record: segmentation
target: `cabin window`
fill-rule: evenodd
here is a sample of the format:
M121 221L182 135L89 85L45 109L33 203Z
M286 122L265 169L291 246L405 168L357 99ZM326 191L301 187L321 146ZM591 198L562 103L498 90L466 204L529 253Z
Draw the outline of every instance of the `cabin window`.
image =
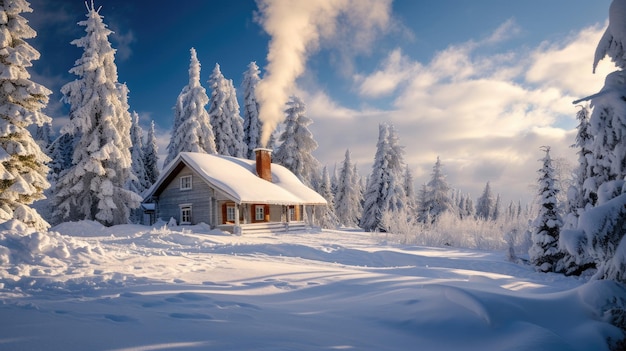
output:
M288 215L289 221L296 221L296 215L295 206L290 206L288 210Z
M259 205L255 206L255 220L258 221L264 221L265 219L265 206L263 205Z
M180 190L191 190L192 188L192 176L190 175L186 176L184 176L180 177Z
M233 205L227 205L226 208L226 221L230 222L234 222L235 220L236 215L235 212L235 206Z
M190 205L181 205L180 208L180 224L191 224L192 220L192 206Z

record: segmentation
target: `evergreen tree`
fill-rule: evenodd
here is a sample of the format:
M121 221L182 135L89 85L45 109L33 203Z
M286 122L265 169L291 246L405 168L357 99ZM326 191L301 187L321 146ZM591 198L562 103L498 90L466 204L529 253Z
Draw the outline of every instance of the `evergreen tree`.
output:
M577 118L579 122L577 129L577 133L575 143L572 147L578 147L578 160L579 164L575 172L575 191L573 195L573 199L569 200L571 204L570 209L573 214L577 217L578 209L584 209L589 204L594 205L597 198L597 187L586 180L595 178L594 170L592 166L593 162L593 157L592 146L594 137L591 133L591 128L589 118L590 112L588 106L584 106L577 112Z
M597 47L593 67L606 56L609 56L619 69L609 74L601 91L591 97L592 113L589 120L589 130L593 138L590 149L591 153L585 159L588 164L586 178L583 182L583 202L589 200L584 209L578 211L579 218L576 229L565 229L561 238L561 244L574 259L577 266L582 267L589 256L597 268L597 278L626 282L626 261L624 237L624 218L626 218L626 196L624 182L626 175L626 103L626 64L624 44L626 40L626 22L623 17L626 10L626 2L613 0L609 12L609 24Z
M74 145L75 139L70 133L62 133L54 140L48 148L47 154L50 155L51 160L48 165L50 170L49 178L54 184L64 172L72 167L72 159L74 151Z
M403 155L403 148L398 144L398 140L394 127L384 123L379 125L379 136L377 145L377 149L371 174L369 178L364 196L364 202L360 225L365 231L375 231L384 230L381 226L381 217L383 212L388 211L396 211L404 208L404 201L406 197L403 188L403 172L404 168Z
M49 147L53 140L52 135L52 127L51 123L47 122L40 126L37 126L35 136L36 141L39 145L41 149L45 151Z
M145 168L144 159L143 131L139 124L139 115L134 111L131 116L131 127L130 131L131 143L130 151L132 164L132 171L135 177L131 178L128 183L127 188L140 195L150 186ZM131 212L130 220L134 223L141 223L143 216L143 210L139 207Z
M419 221L423 223L430 222L429 216L428 201L428 187L425 182L420 188L417 198L418 199L417 204L417 217Z
M566 213L564 221L563 229L575 229L578 225L578 221L581 213L595 205L598 199L597 191L597 187L594 183L595 179L595 172L592 166L594 157L592 150L593 136L590 131L589 114L590 112L588 106L582 106L576 115L579 121L575 143L572 147L578 147L578 166L574 173L574 185L568 190ZM563 257L559 263L557 270L562 271L567 275L580 275L584 271L595 267L593 260L580 246L574 255L563 249Z
M405 206L407 207L407 211L412 214L416 212L417 208L416 200L416 196L414 188L414 181L412 173L408 165L405 168L404 177L403 188L406 199L405 200Z
M147 174L144 162L143 130L139 124L139 115L134 111L131 117L131 128L130 132L131 142L131 146L130 150L132 163L132 171L136 178L131 180L130 185L130 189L140 195L144 191L151 185L148 180Z
M227 80L221 72L219 64L217 63L209 80L211 92L209 112L211 123L215 137L215 144L217 153L223 155L243 158L247 154L247 146L244 142L243 122L239 110L239 105L237 101L235 89L231 80Z
M554 170L549 152L550 147L544 147L545 156L542 160L542 168L538 171L540 175L539 180L539 211L537 216L532 225L532 245L529 251L530 262L539 270L543 272L557 271L557 262L564 256L558 246L560 231L562 224L561 217L558 211L557 197L558 189L556 188Z
M327 200L327 206L320 206L316 207L317 215L319 223L322 228L336 228L338 224L338 220L334 210L335 206L334 197L331 188L330 177L326 167L324 167L322 173L321 180L318 189L319 194Z
M1 16L0 25L0 65L1 69L0 82L2 89L0 99L0 222L15 219L39 230L45 230L50 226L30 205L35 201L44 198L44 192L50 185L46 178L48 167L44 164L50 160L36 142L28 129L32 125L42 126L50 122L50 118L40 111L47 105L51 91L43 86L31 81L27 68L32 66L32 61L39 59L39 52L24 40L36 37L36 33L21 14L25 12L32 12L29 3L23 0L5 0L0 3Z
M107 38L112 33L103 22L102 17L92 4L88 11L87 20L78 23L84 27L87 34L71 43L85 50L70 72L79 77L61 88L64 101L70 105L70 120L63 131L77 137L73 155L72 167L61 176L55 186L54 211L53 215L57 222L65 220L96 220L106 225L128 223L130 210L138 207L141 200L140 196L125 188L132 176L130 150L130 117L127 100L127 86L117 83L117 68L114 62L114 50Z
M319 162L313 157L312 152L319 147L308 127L313 121L306 114L306 108L304 102L296 96L292 96L289 102L287 103L288 107L286 111L285 128L279 139L281 143L274 154L273 161L285 167L295 174L304 184L315 188L319 166Z
M499 219L501 210L501 198L499 193L496 197L496 200L491 214L491 218L493 221L497 221Z
M179 95L174 109L175 111L174 122L170 141L167 147L168 153L163 165L169 164L181 152L199 152L212 154L216 153L216 146L214 133L206 107L209 101L205 88L200 85L200 66L195 49L190 49L189 83L184 87Z
M493 196L491 192L490 182L487 182L483 192L481 196L477 201L476 207L475 212L476 210L476 217L483 220L489 220L493 206Z
M475 209L474 204L472 198L468 196L466 199L465 208L467 215L467 216L471 216L475 214Z
M426 197L426 202L425 206L432 221L435 221L442 213L453 210L454 207L449 196L450 188L446 181L442 171L442 166L439 157L438 157L433 169L430 180L427 184L428 191Z
M147 135L146 142L144 146L143 154L144 158L144 164L146 175L148 187L155 183L158 178L160 173L158 167L158 150L156 138L155 133L155 125L154 121L151 121L151 125Z
M335 211L338 218L339 224L348 227L354 227L358 226L358 220L360 216L360 201L359 186L357 176L354 172L354 164L352 164L350 151L346 149L345 157L339 172L340 172L337 181L337 187L335 201Z
M261 137L262 124L259 118L259 106L255 94L255 90L257 85L260 80L260 71L255 62L251 62L248 66L248 70L244 73L243 84L242 82L244 106L243 116L244 122L243 126L244 134L244 142L247 146L247 158L251 159L255 159L255 154L254 149L262 147L260 139Z

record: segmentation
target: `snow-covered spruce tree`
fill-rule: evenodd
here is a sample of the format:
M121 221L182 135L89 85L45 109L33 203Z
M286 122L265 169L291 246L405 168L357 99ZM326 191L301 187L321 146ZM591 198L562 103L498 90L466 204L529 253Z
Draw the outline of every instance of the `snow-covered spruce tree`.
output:
M358 169L358 165L355 163L353 167L353 171L355 188L358 189L358 209L357 214L358 212L359 217L357 221L357 225L360 221L360 216L363 211L363 205L364 201L363 197L367 181L360 176Z
M242 158L247 155L247 146L244 142L243 121L240 115L238 102L236 96L236 91L231 80L227 80L221 72L219 64L216 64L209 81L211 92L209 112L211 123L215 137L216 150L218 154Z
M181 152L197 152L215 154L216 152L215 138L214 133L206 107L209 102L209 98L204 87L200 85L200 66L195 49L191 47L190 52L189 81L178 96L174 110L175 116L170 141L167 147L168 153L164 162L164 166L168 164Z
M130 132L131 142L131 146L130 150L131 156L132 171L135 177L132 177L126 187L139 195L141 195L150 185L147 178L147 175L144 163L143 144L143 131L139 124L139 115L134 111L131 116L131 128ZM134 223L141 223L143 216L143 212L141 208L136 208L131 213L130 220Z
M48 164L49 170L50 168L49 177L50 181L55 184L64 171L69 170L72 166L72 160L74 149L75 137L68 133L61 133L51 144L48 148L47 153L50 156L51 160Z
M428 200L428 188L426 183L423 183L420 188L417 195L417 217L418 221L423 223L430 222L429 218L428 203L427 198Z
M533 221L531 230L532 236L532 245L529 251L530 262L540 271L545 272L553 272L557 270L557 262L564 256L558 246L560 231L562 224L561 216L558 212L557 196L558 190L555 183L556 182L549 147L544 147L545 156L542 160L542 166L539 171L539 210L536 219Z
M588 106L582 106L576 115L579 122L577 129L577 133L575 143L572 147L578 148L578 166L575 170L574 177L575 182L571 191L568 191L568 213L572 214L571 220L565 220L570 224L569 226L575 227L577 219L579 215L579 211L587 207L588 204L594 205L597 200L597 186L589 184L588 179L594 179L593 162L593 157L592 146L594 137L591 133L590 119L590 111Z
M323 167L322 173L318 189L319 194L327 200L327 206L317 206L315 209L318 220L319 225L323 228L333 229L338 227L338 220L334 208L335 208L334 197L332 193L330 178L327 167Z
M347 227L358 227L358 220L361 214L360 208L360 200L359 187L357 176L354 172L354 165L351 160L351 155L349 150L346 150L345 157L340 169L337 179L337 187L335 199L335 211L340 225Z
M383 212L401 210L404 206L404 201L406 197L403 188L404 165L403 156L403 149L399 144L394 127L385 123L379 124L379 135L376 152L371 174L368 181L364 196L363 213L361 217L360 225L364 230L372 232L385 230L381 225L381 220Z
M626 1L612 1L609 12L609 24L597 47L593 67L595 72L596 64L608 55L619 69L607 75L604 86L600 92L591 97L592 114L589 121L590 133L594 136L591 145L591 157L587 157L589 168L593 173L588 174L583 184L584 194L589 194L589 198L593 201L593 193L597 193L597 201L587 205L580 213L577 229L564 230L561 236L561 244L576 260L577 265L588 256L592 258L597 268L596 278L626 282L626 242L623 237L626 232L626 192L624 188L624 180L626 176L626 94L626 32L626 21L624 17L626 10Z
M501 199L500 194L497 194L493 209L491 214L491 218L493 221L497 221L500 217L501 213Z
M111 225L128 223L131 209L137 208L141 200L140 196L126 188L129 180L133 178L130 151L130 129L131 123L127 100L128 89L125 85L118 83L117 68L114 62L115 51L107 38L112 33L105 25L101 16L92 4L87 13L87 20L78 23L85 28L86 36L75 40L71 43L85 50L82 56L71 70L79 78L62 86L63 100L70 105L70 121L62 131L78 137L74 149L72 167L62 174L55 186L53 203L54 211L53 215L57 223L66 220L95 220L105 225Z
M571 230L575 230L578 226L579 217L585 210L593 207L596 203L598 199L598 189L595 183L595 172L592 166L593 164L594 156L591 149L593 141L593 136L590 131L589 116L590 112L588 106L582 106L576 115L579 121L575 143L572 147L578 148L578 166L575 170L574 175L574 183L568 190L566 212L565 212L563 228L559 243L562 247L566 247L566 240ZM562 249L564 255L558 263L557 271L561 271L567 275L580 275L589 270L595 269L595 263L592 257L584 250L581 242L573 246L574 254L570 253L566 248ZM580 239L585 237L576 235Z
M25 12L32 12L29 2L22 0L5 0L0 3L0 84L2 88L0 92L0 222L15 219L25 223L29 226L41 230L49 229L49 224L30 205L35 201L44 198L44 190L50 186L46 178L48 167L44 164L50 160L36 142L27 128L34 124L40 126L51 121L50 118L40 111L46 106L51 91L43 86L31 81L27 68L33 66L31 61L39 59L39 52L24 40L36 37L36 32L28 25L28 21L20 15Z
M248 70L244 74L242 85L244 106L243 107L243 116L244 122L243 126L244 136L243 142L247 145L247 159L255 159L255 154L254 149L264 147L260 141L261 135L262 123L259 118L259 106L255 94L255 90L257 85L260 80L260 71L255 62L251 62L248 66Z
M456 208L455 207L450 197L450 187L445 179L445 175L443 174L441 162L438 156L432 172L430 181L427 184L427 190L425 207L428 211L428 215L432 221L436 221L437 217L438 217L445 212L452 211Z
M405 205L409 213L416 214L417 208L416 200L416 196L414 188L414 182L413 175L408 165L406 165L404 174L403 185L405 196L406 197L405 201Z
M466 199L465 206L465 210L468 217L470 216L474 216L475 214L475 210L474 203L471 197L467 196Z
M285 167L295 174L303 183L311 187L315 187L317 180L319 171L319 162L311 153L319 147L308 127L313 122L306 114L306 107L303 101L296 96L292 96L287 104L285 124L285 128L279 139L280 144L273 156L273 162L281 165Z
M479 197L477 201L475 210L475 214L478 219L487 220L491 217L491 214L494 202L493 197L491 190L490 184L488 181L481 196Z
M158 178L160 173L158 167L158 148L155 133L155 125L154 121L151 121L151 125L146 138L146 142L143 150L144 164L148 186L149 187L156 182Z
M132 163L132 171L136 178L131 180L131 184L130 189L134 191L138 194L140 194L150 186L147 176L144 159L143 131L139 123L139 115L134 111L131 116L131 128L130 132L131 142L131 146L130 150Z
M47 122L40 126L37 126L34 138L39 145L41 149L45 151L49 147L53 140L52 135L52 126L50 122Z

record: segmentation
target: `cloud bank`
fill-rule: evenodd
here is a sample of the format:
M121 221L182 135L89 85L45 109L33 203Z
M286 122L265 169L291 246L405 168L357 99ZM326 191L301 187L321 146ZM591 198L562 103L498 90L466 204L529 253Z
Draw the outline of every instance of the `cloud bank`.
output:
M355 74L353 78L356 93L371 106L376 99L392 99L391 108L380 110L343 108L323 91L308 91L309 113L316 123L313 127L320 146L319 153L339 161L346 148L350 148L356 161L363 165L370 165L373 159L377 124L386 120L394 123L399 131L401 143L406 146L406 160L413 170L417 181L427 182L436 158L440 156L451 185L477 197L489 180L495 192L502 192L505 199L533 201L533 187L540 165L538 161L542 156L540 146L551 145L553 157L562 157L574 164L576 150L569 147L574 141L577 108L571 102L599 91L606 75L615 68L611 62L603 62L592 75L593 55L605 25L585 28L558 43L545 42L535 48L520 48L493 54L493 46L508 40L521 30L513 20L508 20L486 38L449 46L436 54L428 63L411 59L400 46L390 52L374 71ZM338 108L345 117L342 121L317 112ZM369 168L362 168L362 173L369 172Z

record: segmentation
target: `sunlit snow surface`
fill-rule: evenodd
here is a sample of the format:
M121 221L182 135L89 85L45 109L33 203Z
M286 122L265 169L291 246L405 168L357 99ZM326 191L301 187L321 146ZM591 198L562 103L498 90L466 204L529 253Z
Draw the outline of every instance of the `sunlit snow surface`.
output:
M252 236L230 236L202 226L165 228L128 225L106 228L92 222L65 223L44 234L30 232L18 225L6 224L0 234L0 350L412 350L607 350L606 337L619 338L621 332L604 321L599 312L609 296L623 293L617 286L607 281L585 284L585 280L535 272L529 267L508 262L504 253L448 248L386 246L370 234L352 230Z

